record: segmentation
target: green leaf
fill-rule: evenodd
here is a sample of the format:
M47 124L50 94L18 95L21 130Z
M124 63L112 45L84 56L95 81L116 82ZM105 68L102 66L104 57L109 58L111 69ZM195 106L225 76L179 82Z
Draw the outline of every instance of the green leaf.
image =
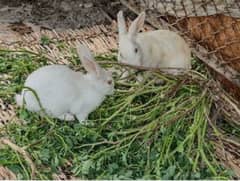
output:
M91 160L87 160L83 162L82 165L82 173L86 175L89 173L91 167L93 167L93 161Z

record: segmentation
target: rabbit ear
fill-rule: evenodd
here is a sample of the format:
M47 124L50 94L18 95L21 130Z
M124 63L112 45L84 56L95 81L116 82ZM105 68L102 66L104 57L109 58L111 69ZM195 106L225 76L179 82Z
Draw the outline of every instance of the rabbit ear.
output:
M92 74L96 74L94 75L100 76L101 69L99 65L95 62L94 58L90 50L85 46L79 43L76 44L77 50L77 52L79 56L83 66L87 72L88 72Z
M94 58L89 48L82 44L78 42L76 42L76 47L79 58L80 56L81 61L84 60L84 56L86 60L86 58L89 60L94 60Z
M125 20L123 15L123 11L119 11L117 15L118 27L118 29L119 35L124 34L126 34L127 33Z
M134 20L130 26L129 30L129 34L132 36L135 36L143 26L144 25L145 17L145 12L141 12L143 13L140 13L138 17Z

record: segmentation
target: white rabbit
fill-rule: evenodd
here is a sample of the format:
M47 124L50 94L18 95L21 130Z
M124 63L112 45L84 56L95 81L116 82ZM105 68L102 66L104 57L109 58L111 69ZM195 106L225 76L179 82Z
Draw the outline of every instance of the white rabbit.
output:
M144 24L145 16L145 12L142 12L132 23L129 28L129 30L127 33L126 24L123 15L123 11L119 11L117 17L118 21L119 39L119 46L118 61L124 63L128 64L148 67L163 68L174 68L172 69L167 69L164 71L173 74L178 74L186 70L191 69L191 53L190 49L188 45L183 38L176 33L172 31L166 30L159 30L147 32L138 33Z
M88 73L83 75L81 72L75 72L66 66L62 65L49 65L38 69L29 75L25 83L25 87L28 87L34 90L37 95L44 110L47 115L64 120L74 120L75 115L79 121L85 121L87 118L89 113L95 110L103 101L106 95L111 95L114 91L114 84L111 73L104 70L94 61L94 58L89 49L80 44L77 44L77 51L82 63L82 64ZM23 106L24 101L27 109L34 112L41 112L41 107L36 97L32 91L24 87L21 94L16 96L16 101L19 106Z

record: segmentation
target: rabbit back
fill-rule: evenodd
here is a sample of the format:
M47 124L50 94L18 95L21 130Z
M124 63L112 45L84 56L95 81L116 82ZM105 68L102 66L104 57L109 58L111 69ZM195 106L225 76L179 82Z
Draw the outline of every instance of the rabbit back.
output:
M159 30L155 31L147 32L143 33L139 33L137 37L137 41L141 46L143 53L144 58L143 59L143 64L144 66L157 67L168 67L172 68L176 67L179 68L190 69L191 67L191 53L190 49L184 39L176 33L168 30Z
M39 69L32 73L27 79L25 83L25 87L29 87L35 91L39 99L42 106L48 115L55 117L57 117L63 114L68 112L71 105L78 95L79 94L79 90L78 86L81 82L81 73L78 73L73 71L67 67L62 65L49 65L51 66L46 66ZM33 92L26 89L22 90L22 97L23 95L26 104L26 108L31 111L38 112L42 109L41 108L39 102L35 96Z

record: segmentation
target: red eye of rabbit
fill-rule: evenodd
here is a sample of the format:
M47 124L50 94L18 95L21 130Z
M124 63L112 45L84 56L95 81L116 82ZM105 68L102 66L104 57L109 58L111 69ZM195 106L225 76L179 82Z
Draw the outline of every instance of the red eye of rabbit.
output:
M138 49L136 48L134 50L136 54L138 51Z
M112 80L108 80L107 82L110 86L112 84Z

